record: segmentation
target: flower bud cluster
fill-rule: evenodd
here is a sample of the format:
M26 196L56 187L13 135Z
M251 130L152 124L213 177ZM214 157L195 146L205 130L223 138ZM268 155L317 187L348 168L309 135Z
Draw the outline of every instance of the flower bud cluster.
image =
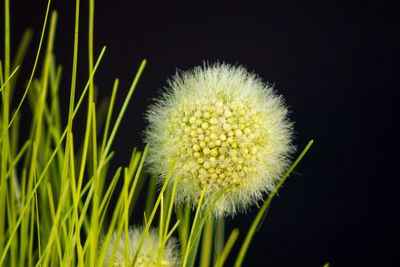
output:
M163 182L173 163L177 159L171 184L176 177L180 177L175 200L179 204L189 201L195 206L204 187L206 187L206 200L212 201L222 189L228 190L215 205L214 212L215 216L233 215L238 211L247 209L250 205L261 199L264 192L270 192L274 187L289 164L289 158L294 149L292 145L292 124L287 117L287 109L281 97L276 95L272 88L264 84L256 75L248 73L243 67L236 67L225 64L215 64L176 75L170 82L170 86L159 101L149 108L147 115L149 122L145 141L151 143L147 160L150 171L159 177L159 183Z
M176 132L178 138L182 141L179 156L179 160L192 162L187 165L187 170L192 176L196 177L200 187L207 186L215 187L215 189L224 188L233 184L246 183L246 177L253 176L256 170L256 165L259 160L257 151L263 141L256 130L261 126L258 122L260 115L254 113L250 121L247 115L252 112L248 107L237 101L229 102L221 96L212 100L192 106L184 105L178 109L176 113L172 115L171 122L172 128L178 129Z

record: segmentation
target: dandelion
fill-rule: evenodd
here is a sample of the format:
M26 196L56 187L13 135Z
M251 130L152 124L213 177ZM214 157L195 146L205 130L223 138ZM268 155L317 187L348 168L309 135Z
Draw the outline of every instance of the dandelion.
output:
M108 266L109 264L113 249L116 242L117 249L111 266L119 267L130 266L133 260L143 233L145 232L145 227L136 227L130 229L128 233L128 249L129 247L128 257L129 261L127 266L125 260L125 237L123 233L118 240L117 237L117 233L113 233L112 237L106 252L105 260L103 266ZM156 266L157 262L157 256L159 252L159 239L158 230L151 228L148 232L137 259L135 266L142 267L146 266L151 267ZM174 267L180 265L179 251L177 247L177 240L171 236L167 241L163 249L163 253L161 263L162 264L157 266L167 267Z
M292 124L287 118L288 111L283 99L268 85L263 82L257 75L250 73L243 67L217 63L213 65L205 65L186 72L176 74L169 82L169 86L158 101L148 109L147 116L149 123L145 139L151 145L147 158L150 171L159 177L159 183L163 182L175 159L177 160L170 182L172 184L175 178L180 177L175 200L178 205L188 201L195 206L198 202L203 188L206 187L204 200L213 200L222 189L228 189L217 202L213 212L216 216L232 215L245 210L262 198L263 194L272 191L290 162L290 157L294 149L292 142Z

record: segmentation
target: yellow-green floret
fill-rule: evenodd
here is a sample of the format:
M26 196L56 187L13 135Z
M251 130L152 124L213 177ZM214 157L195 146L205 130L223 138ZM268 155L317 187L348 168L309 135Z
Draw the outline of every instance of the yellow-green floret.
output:
M245 68L232 66L227 64L217 64L210 66L198 67L190 71L177 74L169 83L169 87L158 102L149 108L147 115L149 126L146 132L146 142L151 143L147 159L149 167L153 174L158 175L160 183L164 181L173 161L177 159L171 184L176 177L180 179L176 195L177 204L189 201L196 206L203 189L206 185L205 199L211 201L215 198L220 190L230 186L228 190L217 203L213 211L216 216L234 215L238 211L244 210L261 198L263 193L272 190L288 165L293 148L291 143L292 125L287 118L287 109L281 96L276 95L273 90L255 75L247 72Z

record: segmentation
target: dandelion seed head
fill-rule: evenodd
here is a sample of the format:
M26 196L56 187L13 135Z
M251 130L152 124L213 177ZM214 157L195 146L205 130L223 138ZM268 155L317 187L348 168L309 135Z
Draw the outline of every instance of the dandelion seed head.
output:
M157 257L159 250L159 234L156 229L150 228L138 256L135 266L142 267L155 267L157 263ZM125 236L123 232L118 240L117 232L113 233L109 244L107 248L105 260L102 266L108 266L111 259L112 252L115 244L117 247L116 252L111 266L118 267L122 267L126 266L125 249ZM161 267L176 267L180 265L180 261L179 252L176 239L174 237L170 237L167 241L164 248L161 263ZM142 235L145 231L145 227L139 227L131 228L128 233L128 259L129 261L128 266L130 266L133 260L141 239ZM101 246L102 248L104 245L104 239Z
M179 204L189 201L196 206L203 188L206 187L205 199L213 200L222 189L229 188L217 203L213 211L216 216L234 215L237 211L243 211L262 198L262 193L271 191L290 162L290 156L294 149L292 145L292 124L287 117L288 111L281 96L276 95L273 89L254 74L248 73L244 67L238 67L227 64L215 64L196 68L191 71L179 73L169 81L169 86L157 103L150 107L147 114L149 123L145 141L151 143L147 158L150 171L158 176L160 184L164 181L173 161L177 159L171 184L176 177L180 177L175 201Z

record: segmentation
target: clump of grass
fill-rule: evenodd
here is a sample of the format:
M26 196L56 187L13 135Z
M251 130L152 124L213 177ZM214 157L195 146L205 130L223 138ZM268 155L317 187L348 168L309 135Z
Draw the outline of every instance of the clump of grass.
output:
M85 84L77 84L77 77L79 30L79 0L76 5L74 51L67 118L62 118L59 95L62 67L57 64L53 49L57 18L56 11L50 12L50 0L47 7L33 68L20 99L14 99L16 89L16 79L32 34L29 30L25 33L13 59L10 53L10 19L9 0L5 0L4 57L0 59L0 90L1 94L0 129L0 266L102 266L107 258L108 266L112 265L118 249L118 242L110 249L112 240L124 240L125 266L139 265L141 247L146 246L151 226L158 230L158 243L151 265L164 266L163 255L167 250L166 246L173 235L179 237L181 266L193 266L198 258L201 266L223 266L239 234L239 230L235 228L225 241L223 218L215 218L212 214L213 208L225 191L219 192L209 205L204 205L205 188L201 193L196 210L193 214L189 205L173 206L180 177L174 178L171 186L167 187L174 169L174 163L160 189L156 189L154 177L142 175L144 161L149 149L148 144L142 152L133 147L130 161L126 167L119 167L113 174L108 171L113 154L111 147L134 91L146 64L146 60L142 61L134 79L125 96L121 108L114 107L118 88L118 78L114 83L107 105L99 105L95 100L94 82L96 71L106 50L93 51L93 32L94 0L89 0L89 74ZM240 266L256 230L275 193L304 155L311 145L311 141L269 195L251 226L241 247L235 266ZM136 199L144 184L149 185L144 217L132 219ZM135 253L130 255L129 229L133 223L137 224L144 221L142 235L135 247ZM74 125L77 120L85 123L84 133L81 137L74 134ZM30 121L29 136L21 142L20 133L26 127L21 120ZM21 114L21 106L30 104L31 113ZM115 189L119 183L121 191ZM62 119L68 122L63 126ZM86 113L82 112L86 105Z

